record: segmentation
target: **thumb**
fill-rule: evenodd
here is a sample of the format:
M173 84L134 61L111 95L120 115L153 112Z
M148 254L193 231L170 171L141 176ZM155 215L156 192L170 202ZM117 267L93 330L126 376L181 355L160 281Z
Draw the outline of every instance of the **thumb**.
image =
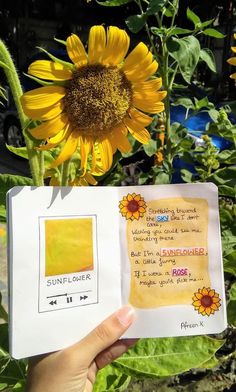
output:
M130 306L125 306L114 313L105 320L84 338L79 342L72 347L80 354L80 358L83 358L83 363L87 363L89 365L96 356L102 351L109 347L121 337L129 327L132 323L134 319L134 309Z

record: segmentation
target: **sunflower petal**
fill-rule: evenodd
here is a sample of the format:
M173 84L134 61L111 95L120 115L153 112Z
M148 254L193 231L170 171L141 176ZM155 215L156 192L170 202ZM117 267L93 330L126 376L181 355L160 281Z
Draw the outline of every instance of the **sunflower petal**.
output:
M92 146L91 140L82 136L80 136L80 140L79 142L80 146L81 162L81 169L83 169L83 175L84 175L86 171L87 165L88 156L91 150Z
M230 75L230 78L235 79L236 79L236 73L234 73Z
M133 105L139 109L145 112L155 114L163 111L164 109L164 103L162 102L150 102L148 103L141 99L135 98L134 96L133 101Z
M122 125L112 130L112 132L109 139L110 140L113 151L113 155L115 153L117 148L118 148L121 153L126 153L130 151L131 151L132 147L126 135L124 134L128 131L125 132L124 129L126 130L125 126L123 125Z
M124 64L122 68L124 72L127 71L132 71L133 67L135 67L142 59L146 57L149 51L148 47L142 42L140 42L129 54L126 58Z
M135 80L137 76L138 75L143 72L143 70L150 66L151 65L153 60L153 56L151 52L147 52L149 53L142 59L134 66L133 65L132 69L126 70L124 70L125 73L127 78L131 80Z
M128 35L125 31L114 26L110 26L108 29L107 34L107 42L106 47L102 55L102 62L106 64L116 65L123 61L123 60L127 53L129 46L130 40Z
M38 126L32 129L28 129L29 133L35 138L38 139L46 139L52 137L65 128L65 127L67 123L67 117L63 115L60 115L48 121L44 122Z
M32 119L36 120L47 121L45 120L50 120L56 117L63 112L64 108L64 106L63 101L60 101L56 104L51 106L51 107L43 108L31 109L29 110L25 107L24 106L24 111L26 115Z
M133 82L144 81L146 80L153 75L154 75L158 68L158 64L156 60L153 60L151 64L146 67L139 68L131 74L132 73L128 74L125 71L125 73L128 79Z
M26 110L29 112L32 110L48 108L55 104L62 99L65 95L65 88L60 86L44 86L46 87L41 87L27 92L22 95L21 100L21 101L24 111Z
M131 118L132 121L135 122L140 125L141 128L145 127L151 124L153 120L153 118L145 114L133 107L133 108L130 109L129 114Z
M73 132L72 132L67 139L65 144L62 150L57 158L53 163L51 166L51 169L60 165L64 162L71 158L71 157L76 150L77 149L78 141L78 137L77 133Z
M65 127L67 128L59 132L58 133L57 135L49 139L48 138L47 144L44 144L38 147L37 146L37 150L41 150L44 151L52 149L50 148L54 148L57 146L64 140L68 137L71 132L71 131L68 130L68 127Z
M86 65L88 61L87 58L87 54L85 50L84 46L80 39L76 34L72 34L71 36L67 38L66 42L66 46L68 55L73 63L78 67L84 65Z
M111 167L113 159L112 148L110 143L108 139L104 138L106 139L101 139L97 141L97 144L101 159L101 165L104 171L107 172Z
M88 60L89 64L91 64L99 62L102 55L105 49L106 41L106 35L105 30L103 26L93 26L90 30L89 36L88 51Z
M126 123L129 132L130 132L133 137L141 143L144 144L148 144L151 138L149 133L145 128L137 130L136 131L135 127L131 127L132 125L133 124L127 125Z
M134 82L133 85L133 91L136 92L154 92L160 90L160 89L162 86L162 78L156 78L151 80L145 81L140 81L137 83Z
M72 72L67 68L63 65L56 62L51 61L47 60L37 60L30 65L28 69L28 73L31 75L35 76L42 79L58 81L62 81L71 79L72 75Z
M228 58L227 62L232 65L236 66L236 57L233 57L229 59Z

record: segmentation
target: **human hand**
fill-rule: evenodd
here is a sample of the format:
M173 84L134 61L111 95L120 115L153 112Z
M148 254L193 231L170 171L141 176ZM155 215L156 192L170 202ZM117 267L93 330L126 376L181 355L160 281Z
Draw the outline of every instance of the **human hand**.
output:
M130 326L134 319L134 310L129 306L125 306L114 313L104 321L83 339L69 348L56 352L31 358L29 362L29 367L26 391L29 392L88 392L92 391L97 372L127 351L130 347L136 343L137 339L130 339L118 340Z

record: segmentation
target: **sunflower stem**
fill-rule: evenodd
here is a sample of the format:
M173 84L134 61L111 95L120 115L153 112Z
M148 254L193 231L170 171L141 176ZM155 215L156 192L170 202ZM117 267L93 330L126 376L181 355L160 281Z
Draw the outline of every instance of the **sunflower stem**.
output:
M17 71L12 58L9 51L6 46L2 40L0 40L0 59L4 65L3 68L14 100L17 110L22 129L25 130L28 126L29 122L29 118L24 114L20 99L23 93L21 85ZM27 136L26 132L23 132L24 137L28 155L30 168L34 185L38 186L43 185L43 181L40 175L39 166L39 161L38 152L34 148L34 142Z
M62 170L61 182L61 186L68 186L69 178L70 161L71 160L69 160L65 161L62 165L62 169L61 172Z

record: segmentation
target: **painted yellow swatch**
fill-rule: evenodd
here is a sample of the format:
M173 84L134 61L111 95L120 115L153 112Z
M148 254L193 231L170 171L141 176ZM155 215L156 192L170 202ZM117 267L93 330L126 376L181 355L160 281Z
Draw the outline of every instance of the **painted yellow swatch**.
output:
M45 221L45 275L50 276L62 274L72 273L89 270L93 269L93 247L92 218L82 218L80 219L55 219Z
M145 216L137 221L127 222L127 236L128 252L131 268L131 280L129 302L137 308L153 308L161 306L168 306L186 304L191 304L194 293L201 287L210 287L210 279L208 269L208 204L205 199L195 198L169 198L165 199L154 200L147 202L147 210ZM168 221L157 222L157 217L161 215L168 216ZM181 275L176 276L175 271Z

